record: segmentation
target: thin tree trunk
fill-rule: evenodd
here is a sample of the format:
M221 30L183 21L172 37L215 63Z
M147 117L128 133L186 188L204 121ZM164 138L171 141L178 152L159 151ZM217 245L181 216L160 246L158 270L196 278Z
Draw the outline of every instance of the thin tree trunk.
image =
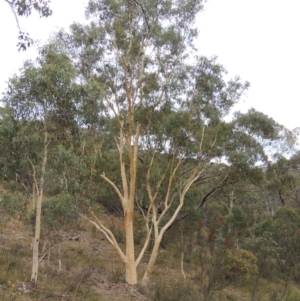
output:
M255 280L255 281L251 294L250 301L255 301L255 296L257 289L260 276L261 275L258 275Z
M289 278L291 271L292 267L291 269L291 266L289 266L289 269L286 276L284 288L281 299L281 301L284 299L285 294L287 290Z
M36 187L34 182L33 181L32 194L32 209L33 211L36 207Z
M154 267L158 254L161 241L161 236L157 237L159 238L155 238L154 244L149 261L145 272L142 281L142 285L146 286L149 283L150 277L154 269Z
M36 186L36 191L38 195L37 199L36 214L35 236L33 244L33 256L32 265L31 282L34 287L37 283L38 274L39 260L39 244L40 240L41 220L41 216L42 204L44 184L44 177L46 169L47 160L48 154L48 146L50 142L48 139L48 134L46 124L44 120L44 145L42 161L41 168L41 173L39 183L37 183L36 174L36 170L33 164L29 159L33 169L35 186ZM46 108L45 111L46 113Z
M184 283L186 283L186 275L184 269L184 246L183 231L182 226L181 229L181 272L183 276L184 279Z
M181 256L181 272L183 276L184 280L184 283L186 283L186 275L184 269L184 252L182 249Z
M58 273L61 273L61 243L59 243L58 248L59 253L58 266Z
M37 200L36 215L35 235L33 246L33 255L32 264L31 283L36 286L38 274L39 260L39 250L40 234L41 218L41 214L42 202L43 192L41 191L39 195Z

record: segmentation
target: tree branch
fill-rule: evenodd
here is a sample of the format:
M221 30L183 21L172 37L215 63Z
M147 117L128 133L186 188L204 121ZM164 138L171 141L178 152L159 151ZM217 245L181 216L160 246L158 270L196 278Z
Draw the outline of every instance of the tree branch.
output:
M121 259L125 264L126 262L126 258L123 252L119 246L112 232L101 223L92 211L91 209L90 212L95 221L92 220L86 216L80 213L79 214L80 216L95 226L98 230L104 234L106 238L113 246L117 251Z
M104 172L101 176L100 174L101 179L102 179L112 187L115 192L118 196L122 204L124 203L124 198L121 193L119 189L110 179L105 176L105 174Z
M150 229L149 227L149 223L150 217L151 207L149 206L147 213L147 217L145 219L146 226L147 232L146 240L145 241L142 250L141 250L139 255L137 259L136 260L135 264L136 268L137 268L140 262L143 257L149 243L152 231L152 225Z
M225 186L226 186L226 184L230 174L227 174L225 178L216 186L207 193L203 198L201 202L198 206L199 208L203 207L204 204L215 191Z

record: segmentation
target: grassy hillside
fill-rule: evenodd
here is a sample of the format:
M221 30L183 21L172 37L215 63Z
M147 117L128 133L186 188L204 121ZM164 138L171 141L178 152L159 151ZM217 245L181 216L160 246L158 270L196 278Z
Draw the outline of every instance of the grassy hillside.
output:
M180 262L174 247L170 246L161 251L153 281L148 289L128 286L124 281L123 268L116 253L103 237L85 224L75 233L60 231L61 242L52 244L49 259L47 254L40 262L39 284L37 288L30 289L31 250L30 249L31 239L30 235L19 221L10 219L1 213L0 256L1 271L0 276L0 292L1 300L99 300L108 301L131 300L201 300L201 293L197 284L196 269L188 259L185 263L185 271L188 279L184 285L180 268ZM232 284L214 294L213 300L249 300L251 293L250 289L252 285L248 283L249 287L241 284ZM280 288L283 283L270 282L261 279L257 287L256 300L279 300ZM293 287L294 292L289 296L295 296L284 300L299 300ZM76 236L80 234L79 241L67 240Z
M178 240L174 239L164 244L160 251L154 275L149 287L131 286L124 282L124 269L115 250L106 240L103 235L83 220L79 221L76 229L54 229L51 237L44 232L41 241L39 279L37 288L30 287L32 233L29 226L24 224L20 218L12 218L2 209L0 213L0 300L67 300L108 301L143 300L147 301L210 300L241 300L273 301L278 300L293 301L300 300L300 293L296 286L288 285L286 291L284 299L281 298L285 288L285 282L274 275L268 278L246 277L229 277L227 281L221 277L219 273L224 263L222 250L216 248L214 252L208 252L207 246L196 244L192 248L187 244L182 251ZM122 218L105 212L104 222L110 225L123 248ZM149 253L139 268L140 277L144 271ZM188 240L192 241L198 233L194 233Z

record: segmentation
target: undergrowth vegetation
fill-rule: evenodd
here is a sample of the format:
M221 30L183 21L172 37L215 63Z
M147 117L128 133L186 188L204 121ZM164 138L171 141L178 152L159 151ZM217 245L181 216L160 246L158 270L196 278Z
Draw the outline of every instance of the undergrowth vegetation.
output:
M259 257L259 253L255 253L255 248L248 247L262 242L258 241L252 242L248 237L242 245L247 249L228 247L218 234L212 241L210 234L214 231L201 223L195 224L196 228L191 227L191 231L186 230L184 239L179 241L174 238L175 228L171 229L159 253L156 271L151 282L147 287L138 285L135 289L124 283L124 269L111 245L107 243L102 234L98 231L92 230L90 225L83 220L68 220L64 227L57 229L55 236L48 234L46 227L41 236L40 279L39 285L34 288L30 286L31 247L32 235L31 225L27 221L28 217L20 218L13 218L6 213L6 205L1 207L0 260L1 269L0 276L0 300L101 300L105 301L116 300L133 300L166 301L250 300L255 301L294 301L299 300L300 293L292 281L285 281L285 271L274 261ZM118 238L118 232L122 233L120 218L108 212L105 216L106 223L113 225L112 229ZM51 217L53 213L57 214L57 209L54 201L51 207L45 206L45 220ZM268 260L268 272L262 269ZM1 196L1 204L9 199ZM125 244L120 233L120 244ZM68 222L72 223L72 227L67 227ZM58 218L52 226L57 226ZM177 233L182 226L178 225ZM265 249L259 248L260 253Z

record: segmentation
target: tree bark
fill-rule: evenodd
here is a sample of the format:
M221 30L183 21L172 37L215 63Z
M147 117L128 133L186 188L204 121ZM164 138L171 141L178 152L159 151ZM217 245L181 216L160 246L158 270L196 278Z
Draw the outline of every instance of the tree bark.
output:
M41 219L41 215L42 201L43 193L41 192L38 197L37 201L36 214L35 234L35 236L33 246L33 255L32 264L31 283L36 286L38 274L39 260L39 249L40 233Z
M159 237L155 239L154 245L152 250L150 258L148 263L147 268L143 276L142 283L143 286L145 286L149 283L150 277L153 272L155 263L158 255L160 245L162 236L160 234Z
M33 170L35 186L36 186L36 191L38 195L37 200L36 215L35 236L33 246L33 256L32 265L31 282L34 287L37 283L38 274L39 260L39 245L40 239L41 219L42 201L43 197L44 181L44 176L45 174L48 155L48 146L50 142L48 139L48 134L46 124L44 120L44 145L42 161L41 168L41 173L40 177L39 182L37 182L36 175L36 170L33 164L29 158L29 160L32 166ZM47 112L45 108L45 112Z
M125 261L126 269L126 282L129 284L133 285L137 284L137 277L135 261L134 239L133 228L133 210L127 209L129 210L125 210L124 219L125 226L126 246L126 263Z

